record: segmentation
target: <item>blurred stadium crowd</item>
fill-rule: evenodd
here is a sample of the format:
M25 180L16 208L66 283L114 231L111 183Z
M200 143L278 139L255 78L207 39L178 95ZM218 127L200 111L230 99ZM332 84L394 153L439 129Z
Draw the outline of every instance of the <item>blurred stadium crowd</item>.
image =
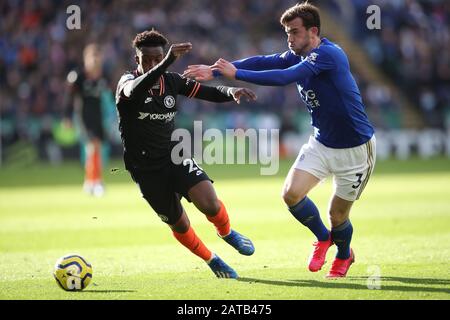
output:
M436 127L449 127L450 99L450 2L443 0L426 1L410 0L335 0L324 2L338 17L348 33L363 46L373 61L389 75L400 88L406 92L412 101L416 103L427 126ZM365 26L367 15L366 10L371 5L377 5L381 8L382 28L375 32L359 26ZM366 100L383 100L383 94L368 90Z
M231 60L258 54L269 54L286 50L286 35L278 22L281 12L298 1L286 0L268 1L250 0L208 1L154 0L150 2L134 0L114 1L103 0L91 1L83 0L74 2L81 8L81 30L70 30L66 27L67 9L73 1L31 0L2 0L0 4L0 114L2 143L4 147L23 139L44 144L55 137L54 128L63 115L63 103L67 75L70 70L82 67L82 49L88 43L97 42L102 45L105 55L104 70L111 88L110 99L104 100L113 120L115 112L113 94L118 80L123 72L134 68L134 53L131 47L131 42L136 33L154 27L164 33L172 43L189 41L193 43L193 50L170 69L181 73L188 64L211 64L220 57ZM407 94L422 112L425 126L444 128L449 125L450 103L450 34L449 30L450 4L446 1L397 0L393 1L337 0L324 2L324 6L334 13L346 30L363 46L370 56ZM230 103L216 106L196 100L180 99L183 111L178 117L178 126L190 127L194 119L208 120L208 126L219 128L232 127L281 128L281 134L290 131L304 132L309 130L309 115L299 100L295 85L284 88L250 86L258 93L258 102L236 106ZM389 87L373 84L355 74L370 116L378 128L396 128L402 125L400 108L392 98ZM371 31L366 28L366 7L371 4L379 4L382 12L382 30ZM116 125L111 125L111 142L120 144ZM398 121L391 121L382 115L386 112L396 115Z

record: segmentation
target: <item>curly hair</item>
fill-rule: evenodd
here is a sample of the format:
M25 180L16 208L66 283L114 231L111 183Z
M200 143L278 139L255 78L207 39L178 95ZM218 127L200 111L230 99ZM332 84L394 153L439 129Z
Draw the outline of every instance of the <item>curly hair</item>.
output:
M145 31L137 34L132 43L133 47L137 49L139 49L142 47L156 47L160 46L164 48L168 43L168 39L159 32L153 29L149 31Z

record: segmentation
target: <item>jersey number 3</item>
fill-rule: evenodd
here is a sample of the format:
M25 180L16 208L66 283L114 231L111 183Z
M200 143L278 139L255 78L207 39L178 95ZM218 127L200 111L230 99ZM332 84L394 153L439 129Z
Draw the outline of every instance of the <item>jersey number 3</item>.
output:
M361 185L362 181L362 178L363 174L361 173L357 173L356 175L358 179L356 183L357 184L352 185L353 190L354 189L356 189Z

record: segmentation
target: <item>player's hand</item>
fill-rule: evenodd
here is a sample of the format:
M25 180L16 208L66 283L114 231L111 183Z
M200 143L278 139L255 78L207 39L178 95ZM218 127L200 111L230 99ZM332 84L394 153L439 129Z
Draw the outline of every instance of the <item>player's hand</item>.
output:
M213 73L209 65L189 65L187 69L184 72L182 76L185 77L193 79L200 82L213 80L212 79L214 78Z
M188 42L189 43L182 43L172 44L168 51L167 55L172 55L176 57L174 58L177 58L189 52L192 48L192 44Z
M221 72L223 76L229 79L235 79L236 72L237 70L235 66L231 63L224 59L220 58L221 59L217 60L215 64L210 67L214 71L218 70L217 71Z
M231 88L231 93L235 101L239 104L240 104L241 99L244 98L248 101L246 102L254 101L258 98L257 97L255 93L251 90L246 88Z

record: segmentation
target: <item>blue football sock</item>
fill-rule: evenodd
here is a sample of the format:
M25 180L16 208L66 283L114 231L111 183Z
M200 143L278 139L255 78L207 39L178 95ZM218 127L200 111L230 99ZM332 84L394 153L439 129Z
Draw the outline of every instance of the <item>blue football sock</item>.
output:
M330 233L323 223L318 210L314 203L307 197L306 197L295 205L289 208L289 210L296 219L312 231L319 241L325 241L329 239Z
M337 252L336 257L340 259L348 259L350 256L350 243L352 238L353 228L349 219L347 221L335 228L332 228L331 232L332 238L338 249Z

